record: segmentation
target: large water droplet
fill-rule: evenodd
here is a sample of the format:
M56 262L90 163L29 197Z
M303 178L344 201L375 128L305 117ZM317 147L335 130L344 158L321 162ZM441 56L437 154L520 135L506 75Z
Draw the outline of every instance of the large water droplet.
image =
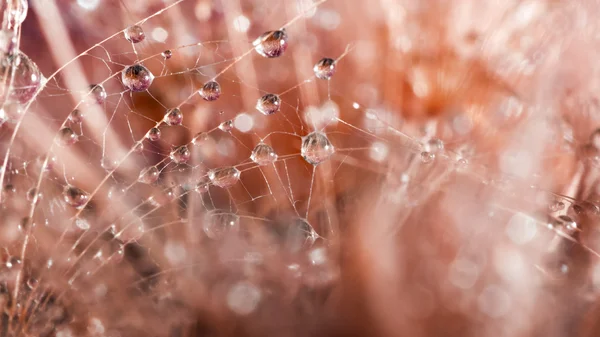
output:
M330 158L334 153L335 149L325 134L319 131L315 131L302 138L301 154L304 159L309 163L313 165L317 165Z
M99 104L103 104L105 101L107 97L107 93L105 89L102 85L98 84L92 84L89 86L90 94L89 92L90 100L91 102L95 102Z
M241 173L237 168L233 167L226 167L222 168L214 169L209 171L208 176L211 181L213 185L223 188L228 188L232 186L238 182L240 177Z
M134 64L123 69L121 73L121 78L123 83L125 87L134 92L139 92L146 91L150 86L154 80L154 76L147 68L140 64Z
M186 163L190 159L191 155L191 153L187 146L183 145L176 148L170 153L170 157L172 161L178 164Z
M210 81L206 83L205 83L198 93L204 100L209 101L214 101L218 99L220 97L221 93L221 89L219 83L215 81Z
M147 168L146 168L141 171L139 176L138 179L139 182L147 184L152 184L156 182L158 180L160 173L157 167L155 166L151 166Z
M124 35L127 40L133 43L138 43L144 40L145 38L145 34L141 26L137 25L134 25L127 27L124 32Z
M259 144L255 146L250 157L252 161L262 166L274 163L278 157L273 148L268 145L263 143L259 143Z
M21 52L17 51L2 58L0 70L0 80L5 87L3 92L6 94L8 89L8 98L21 104L29 102L35 95L41 86L42 76L37 66L28 56Z
M279 57L284 53L287 48L288 44L287 40L288 38L285 30L279 30L277 31L270 31L263 34L254 41L253 45L257 53L264 57L271 58Z
M78 109L74 109L70 114L69 116L69 120L73 123L80 123L83 121L84 115L82 111Z
M61 146L69 146L75 144L78 140L78 136L72 129L68 127L65 127L61 129L60 128L58 136L56 140L57 144Z
M63 196L66 203L76 208L80 208L84 206L87 202L89 200L89 196L86 192L79 188L72 186L66 186L63 191Z
M335 60L334 60L330 58L323 58L314 65L313 70L317 78L327 80L331 79L335 72Z
M256 105L256 109L263 114L266 115L274 114L280 110L281 100L279 96L274 94L266 94L259 99L258 100Z
M203 229L205 233L210 239L217 240L223 238L227 233L238 230L239 220L239 216L233 213L225 211L219 210L213 210L206 213L203 223Z
M150 129L146 135L146 138L150 140L151 141L156 141L160 139L161 137L161 130L158 128L154 127Z
M181 125L183 120L183 114L179 108L173 108L168 110L167 110L164 116L163 121L170 126Z
M255 311L262 297L260 289L250 282L242 281L233 285L227 293L227 307L233 312L238 315L245 316L250 314Z

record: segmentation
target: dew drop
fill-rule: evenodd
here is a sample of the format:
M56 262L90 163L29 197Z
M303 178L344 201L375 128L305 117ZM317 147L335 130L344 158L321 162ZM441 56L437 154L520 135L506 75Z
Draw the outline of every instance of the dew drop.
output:
M63 191L63 197L66 203L76 208L80 208L84 206L87 202L89 200L89 196L86 192L79 188L72 186L66 186Z
M220 97L221 93L221 89L219 83L215 81L210 81L205 83L201 89L199 90L199 94L204 100L209 101L214 101L218 99Z
M28 56L19 51L9 54L1 59L0 79L3 85L11 85L10 91L4 90L4 92L10 92L8 98L21 104L25 104L33 98L41 86L42 76L37 66Z
M170 59L172 56L172 51L170 50L166 50L161 53L161 54L164 59Z
M170 157L172 161L178 164L186 163L190 159L191 155L190 151L186 145L183 145L176 148L170 153Z
M271 164L276 161L278 157L273 148L268 145L263 143L259 143L259 144L255 146L250 157L251 160L257 164L262 166Z
M121 78L123 85L133 92L140 92L145 91L149 88L152 83L154 79L154 75L144 66L140 64L134 64L123 69L121 73Z
M31 202L33 202L36 195L37 194L38 199L40 199L42 198L42 194L38 192L36 188L34 187L33 187L29 189L27 193L27 200Z
M139 176L137 181L146 184L152 184L156 182L158 180L160 172L156 166L151 166L147 168L146 168L141 171Z
M235 167L225 167L223 168L214 169L209 171L208 176L211 181L213 185L223 188L228 188L232 186L238 182L240 178L241 172Z
M434 161L435 159L435 154L431 152L426 151L422 151L420 155L421 162L426 163L430 163Z
M242 281L233 285L228 291L226 300L228 308L237 315L244 316L248 315L255 311L261 300L262 295L260 289L250 282Z
M206 181L200 181L195 187L195 191L198 193L205 193L209 191L209 183Z
M1 12L4 13L3 21L9 24L7 28L12 30L13 28L21 25L25 19L27 15L28 9L28 0L7 0L9 1L4 1L1 7Z
M314 65L313 70L317 78L327 80L331 79L335 72L335 60L334 60L330 58L323 58Z
M196 145L200 144L206 141L210 138L208 133L204 132L199 132L199 133L195 135L195 136L192 140L192 144L195 145Z
M63 146L69 146L75 144L78 140L78 136L72 129L68 127L65 127L61 129L60 128L58 136L56 141L58 145Z
M138 43L144 40L145 38L145 34L141 26L137 25L134 25L127 27L124 32L124 35L127 40L133 43Z
M89 86L91 101L99 104L103 104L107 98L107 94L105 89L102 85L98 84L93 84Z
M229 132L233 129L234 125L233 121L232 120L228 120L228 121L223 122L219 125L219 129L225 132Z
M80 123L83 121L84 115L79 109L75 109L70 113L69 118L69 120L73 123Z
M134 152L137 153L142 153L144 149L144 146L142 142L138 142L134 144Z
M150 140L151 141L156 141L160 140L161 136L161 130L158 128L154 127L150 129L146 135L146 138Z
M319 236L312 226L308 222L307 220L301 218L297 218L275 226L274 230L275 230L277 236L281 239L283 248L292 253L297 253L303 248L312 246Z
M206 213L203 223L203 229L205 233L210 239L217 240L222 238L228 233L237 230L239 223L239 218L236 214L220 210L213 210Z
M288 44L288 38L285 30L279 30L277 31L269 31L263 34L254 41L253 44L256 52L260 55L267 58L273 58L280 57L284 53L287 48Z
M266 94L259 99L258 100L256 105L256 109L260 112L265 115L270 115L275 113L279 111L281 104L281 100L279 96L275 94Z
M317 165L325 161L331 157L334 153L335 149L325 134L319 131L315 131L302 138L301 155L307 162L313 165Z
M426 145L425 147L428 152L435 153L440 152L444 150L444 144L442 140L436 138L432 138L434 139L429 140Z
M183 114L179 108L173 108L168 110L167 110L164 116L163 121L168 125L173 126L177 125L181 125L183 120Z
M561 210L565 208L565 206L564 202L560 201L557 200L550 204L549 207L550 212L556 212Z
M120 163L116 160L111 158L111 157L104 155L101 159L101 163L100 163L102 168L107 171L111 171L117 168L119 164Z

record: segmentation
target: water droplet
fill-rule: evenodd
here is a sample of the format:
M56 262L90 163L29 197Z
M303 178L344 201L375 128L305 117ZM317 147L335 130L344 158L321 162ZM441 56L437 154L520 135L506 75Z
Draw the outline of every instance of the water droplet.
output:
M556 212L561 210L564 209L565 205L564 202L560 201L557 200L550 204L549 207L550 212Z
M7 1L3 1L0 12L4 13L3 21L9 24L7 28L12 30L15 27L20 26L26 18L28 10L28 0L9 0Z
M230 310L236 314L242 316L248 315L255 311L261 300L262 295L260 289L253 284L247 281L242 281L233 285L227 293L227 305Z
M104 155L101 159L101 167L107 171L111 171L117 168L119 164L120 163L116 160L106 155Z
M192 144L195 145L201 144L202 143L206 141L210 138L208 133L204 132L198 132L192 140Z
M191 157L191 153L187 146L183 145L176 148L170 153L170 157L172 161L178 164L186 163L190 158Z
M297 218L290 221L286 221L280 224L275 224L271 225L276 234L281 240L283 248L292 253L297 253L303 248L312 246L319 236L312 226L308 222L307 220L301 218Z
M154 127L150 129L146 135L146 138L150 140L151 141L156 141L160 139L161 137L161 130L158 128Z
M166 124L171 126L180 125L182 124L183 118L183 114L179 108L173 108L168 110L167 110L165 114L163 119Z
M66 203L76 208L80 208L84 206L89 201L89 196L86 192L79 188L72 186L66 186L63 191L63 196Z
M315 131L302 138L301 154L304 159L309 163L313 165L317 165L325 161L331 157L334 153L335 149L325 134L319 131Z
M288 44L288 38L285 30L279 30L277 31L269 31L263 34L254 41L253 45L257 53L264 57L269 58L275 58L280 56L284 53L287 48Z
M134 152L138 153L142 153L144 149L144 146L142 142L138 142L134 144Z
M60 128L58 136L56 140L57 144L61 146L69 146L75 144L78 140L78 136L72 129L68 127L65 127L61 129Z
M195 191L199 193L205 193L209 191L209 182L205 181L200 181L195 187Z
M570 217L566 215L561 215L556 218L551 220L549 223L549 227L555 229L562 230L566 235L571 235L575 234L578 230L578 225L575 220Z
M275 113L279 111L281 104L281 100L279 96L274 94L266 94L259 99L258 100L256 105L256 109L260 112L265 115L270 115Z
M434 161L435 159L435 154L431 152L426 151L422 151L420 155L421 161L424 163L430 163Z
M9 54L2 58L0 65L0 79L4 85L11 85L10 91L4 90L4 92L9 92L8 98L21 104L25 104L33 98L41 86L42 76L37 66L28 56L18 50L17 52Z
M161 54L164 59L170 59L172 56L172 51L170 50L166 50L161 53Z
M84 115L79 109L75 109L70 113L69 118L69 120L73 123L80 123L83 121Z
M154 80L154 76L147 68L140 64L134 64L123 69L121 73L121 78L123 85L133 92L139 92L146 91L150 86Z
M138 43L144 40L145 38L145 34L141 26L137 25L134 25L127 27L124 32L124 35L127 40L133 43Z
M228 232L237 231L239 223L239 218L236 214L220 210L213 210L206 213L203 223L203 229L205 233L210 239L217 240L223 238Z
M257 164L262 166L274 163L278 157L273 148L268 145L263 143L259 143L259 144L255 146L250 157L251 160Z
M215 81L210 81L206 83L205 83L201 89L199 90L199 94L204 100L209 101L214 101L218 99L220 97L221 93L221 89L219 83Z
M327 80L331 79L335 72L335 60L334 60L330 58L323 58L314 65L313 70L317 78Z
M152 184L156 182L158 180L160 173L157 167L155 166L151 166L147 168L146 168L141 171L139 176L138 179L139 182L147 184Z
M236 167L225 167L223 168L214 169L209 171L208 176L211 181L213 185L223 188L228 188L232 186L238 182L240 177L241 173Z
M41 199L42 195L43 194L39 193L35 187L33 187L29 189L27 193L27 200L31 202L33 202L36 195L37 194L38 199Z
M93 84L89 86L90 93L89 93L91 101L99 104L103 104L107 98L107 94L105 89L102 85L98 84Z
M444 144L442 140L436 138L432 138L434 139L429 140L426 145L425 147L428 152L435 153L440 152L444 150Z
M223 122L219 125L219 129L225 132L229 132L233 129L234 125L232 120L228 120L228 121Z

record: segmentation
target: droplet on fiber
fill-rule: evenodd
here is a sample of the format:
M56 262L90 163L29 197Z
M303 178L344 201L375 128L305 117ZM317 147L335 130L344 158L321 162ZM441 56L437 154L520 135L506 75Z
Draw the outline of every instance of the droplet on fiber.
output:
M219 129L225 132L229 132L233 129L234 125L232 120L228 120L228 121L223 122L219 125Z
M421 162L426 163L426 164L429 163L433 162L435 159L435 154L431 152L426 151L422 151L420 155Z
M188 162L191 157L191 153L187 146L183 145L176 148L170 153L170 157L172 161L178 164L182 164Z
M326 80L330 80L333 75L334 75L335 71L335 60L334 60L330 58L323 58L314 65L313 70L317 78Z
M66 186L63 191L63 197L66 203L76 208L80 208L84 206L89 200L89 196L86 192L79 188L72 186Z
M102 85L98 84L91 84L89 87L90 93L89 91L90 100L91 102L95 102L99 104L103 104L105 101L107 97L107 93L105 89Z
M262 166L271 164L276 161L278 157L273 148L269 145L262 143L258 143L255 147L252 152L250 159L257 164Z
M61 146L69 146L75 144L78 140L78 136L72 129L68 127L65 127L61 129L60 128L58 136L56 140L57 144Z
M281 100L279 96L274 94L266 94L259 98L256 105L256 109L260 112L265 115L270 115L275 113L279 111L281 104Z
M83 121L84 115L82 111L78 109L74 109L70 114L69 116L69 120L73 123L80 123Z
M227 233L238 230L239 220L239 216L233 213L221 210L213 210L206 213L203 220L203 229L205 233L210 239L217 240L223 238Z
M220 97L221 93L221 89L219 83L215 81L210 81L206 83L205 83L198 93L204 100L209 101L214 101L218 99Z
M28 11L28 0L9 0L7 1L3 1L0 7L0 12L4 13L3 21L8 24L7 28L12 30L16 27L21 25L24 21L27 15Z
M133 43L138 43L144 40L145 38L145 34L141 26L137 25L131 25L125 29L124 34L125 38L129 41Z
M290 220L279 223L269 224L274 232L279 238L281 241L282 248L292 253L297 253L304 248L311 247L319 236L312 226L306 219L299 218L295 218Z
M183 114L179 108L171 108L173 109L168 109L165 114L163 120L167 125L173 126L177 125L181 125L183 120Z
M156 141L160 139L161 137L161 131L159 128L155 127L154 127L150 129L146 135L146 138L150 140L151 141Z
M7 98L11 100L21 104L25 104L31 101L41 86L42 76L37 65L26 55L20 51L16 51L3 57L0 63L0 79L4 86L11 86L3 89L5 93L9 93Z
M435 153L440 152L444 150L444 142L441 140L437 138L433 138L428 141L425 147L428 152Z
M123 69L121 73L121 78L123 85L133 92L140 92L145 91L149 88L152 83L154 79L154 75L144 66L140 64L134 64Z
M313 165L317 165L325 161L331 157L335 152L335 148L331 143L326 135L322 132L318 131L314 131L306 136L302 137L301 156L309 163Z
M237 315L246 316L255 311L261 300L262 295L260 289L253 284L247 281L242 281L233 285L228 291L226 300L228 308Z
M263 34L254 41L253 44L256 52L260 55L267 58L274 58L279 57L286 51L288 44L288 38L286 33L283 29L281 30L273 31L269 31Z
M223 188L228 188L232 186L238 182L240 177L241 173L236 167L224 167L222 168L214 169L209 171L208 176L211 181L213 185Z
M151 166L147 168L146 168L141 171L139 176L137 181L146 184L152 184L156 182L158 180L160 173L157 167L155 166Z
M172 56L172 51L170 50L166 50L161 53L161 55L162 55L164 59L170 59Z

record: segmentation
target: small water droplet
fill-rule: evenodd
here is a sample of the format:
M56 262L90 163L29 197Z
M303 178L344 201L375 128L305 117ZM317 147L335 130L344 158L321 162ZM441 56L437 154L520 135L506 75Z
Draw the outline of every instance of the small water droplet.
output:
M228 308L237 315L244 316L248 315L255 311L261 300L262 295L260 289L253 284L247 281L242 281L233 285L229 290L227 294L227 300L226 300Z
M139 178L138 176L138 181L145 184L152 184L156 182L158 180L160 173L157 167L155 166L150 166L150 167L143 169L140 173Z
M315 131L302 138L301 154L304 159L309 163L313 165L317 165L327 160L335 153L335 149L325 134L319 131Z
M84 115L79 109L75 109L70 113L69 118L69 120L73 123L80 123L83 121Z
M431 152L425 151L424 151L420 153L421 162L426 163L430 163L434 161L435 159L435 154Z
M127 27L124 32L124 35L127 40L133 43L138 43L144 40L145 38L145 34L141 26L137 25L134 25Z
M225 211L219 210L213 210L206 213L203 223L203 229L205 233L210 239L217 240L222 238L228 233L233 231L237 231L239 223L239 216L233 213Z
M186 163L190 159L191 155L190 151L186 145L183 145L176 148L170 153L170 157L172 161L178 164Z
M134 64L123 69L121 73L121 79L124 86L133 92L139 92L146 91L150 86L154 80L154 76L147 68L140 64Z
M256 108L258 111L265 115L270 115L275 113L279 111L281 104L281 100L279 96L274 94L265 94L257 101Z
M138 142L134 144L134 152L138 153L142 153L144 149L144 146L142 142Z
M313 70L317 78L327 80L331 79L335 72L335 60L334 60L330 58L323 58L314 65Z
M232 186L238 182L240 177L241 173L236 167L225 167L223 168L214 169L209 171L208 176L211 181L213 185L223 188L228 188Z
M434 139L429 140L426 145L425 147L427 151L432 153L436 153L440 152L444 150L444 142L441 140L436 138L432 138Z
M210 81L206 83L205 83L198 93L204 100L209 101L214 101L218 99L220 97L221 93L221 89L219 83L215 81Z
M107 93L105 89L102 85L98 84L92 84L89 86L90 94L89 92L90 98L90 100L99 104L103 104L105 101L107 97Z
M63 196L66 203L76 208L80 208L84 206L89 200L89 196L86 192L79 188L72 186L66 186L63 191Z
M195 191L198 193L205 193L209 191L209 188L210 186L208 181L202 180L204 181L200 181L195 187Z
M117 168L119 164L120 163L116 160L106 155L101 158L101 167L107 171L111 171Z
M233 129L234 125L232 120L228 120L228 121L223 122L219 125L219 129L225 132L229 132Z
M278 157L273 148L268 145L263 143L259 143L259 144L255 146L250 157L251 160L257 164L262 166L271 164L276 161Z
M69 146L75 144L78 140L78 136L72 129L68 127L65 127L59 130L59 134L56 140L57 144L61 146Z
M312 226L307 220L300 218L296 218L289 221L285 221L279 224L272 224L272 228L281 241L282 247L286 250L292 253L297 253L304 248L312 246L319 236Z
M151 141L158 141L161 137L161 130L158 128L154 127L150 129L146 135L146 138L150 140Z
M199 133L195 135L195 136L192 140L192 144L195 145L196 145L200 144L206 141L210 138L209 134L205 132L199 132Z
M253 44L256 52L260 55L267 58L274 58L279 57L286 51L288 44L288 38L285 30L280 30L276 31L269 31L263 34L254 41Z
M177 125L181 125L183 120L183 114L179 108L171 108L173 109L168 109L165 114L163 120L167 125L173 126Z
M18 50L17 52L9 54L3 57L0 63L0 82L7 86L11 85L10 90L3 90L9 93L8 98L21 104L25 104L30 101L41 87L42 75L37 66L28 56Z
M31 202L33 202L36 195L37 194L38 199L41 199L42 195L43 194L39 193L35 187L33 187L29 189L27 193L27 200Z
M166 50L161 53L161 54L164 59L170 59L172 56L172 51L170 50Z
M549 205L549 208L550 212L556 212L561 210L564 209L565 205L564 202L558 200L553 202Z

